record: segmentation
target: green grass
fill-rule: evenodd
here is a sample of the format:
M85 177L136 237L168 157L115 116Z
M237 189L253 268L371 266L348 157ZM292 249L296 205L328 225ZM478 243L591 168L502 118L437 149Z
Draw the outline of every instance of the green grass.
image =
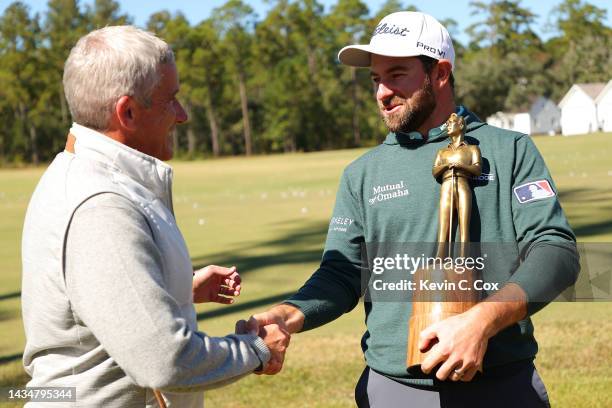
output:
M212 313L200 321L200 328L213 336L231 332L235 321L267 307L279 297L298 288L318 265L338 181L343 167L366 150L345 150L318 153L223 159L200 162L175 162L174 200L177 217L195 264L237 265L244 279L244 291L238 303L230 308L211 305L198 306L198 311ZM353 407L353 387L364 365L358 341L364 329L362 307L358 306L355 311L322 328L293 337L283 372L275 377L251 376L232 386L206 393L206 405L218 407ZM611 407L612 371L612 324L610 303L555 303L536 315L536 334L541 348L536 363L545 381L554 407ZM555 178L563 206L581 241L612 242L612 134L598 134L578 137L540 137L535 140ZM24 341L19 308L21 227L28 199L43 169L0 170L0 334L0 358L22 353ZM0 387L22 384L27 380L19 361L0 364Z

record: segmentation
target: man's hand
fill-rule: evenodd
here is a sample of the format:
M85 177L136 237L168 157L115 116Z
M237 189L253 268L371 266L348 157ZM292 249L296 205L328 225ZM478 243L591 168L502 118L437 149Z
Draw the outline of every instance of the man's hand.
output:
M272 324L276 324L285 330L288 331L287 325L283 316L271 310L269 311L253 315L249 319L246 323L246 329L251 332L258 332L261 328Z
M266 335L277 330L282 333L286 333L287 336L300 330L304 323L304 314L297 308L288 304L282 304L276 306L265 312L251 316L248 321L244 320L239 320L236 324L236 334L242 334L249 333L256 334L263 338L267 345ZM276 374L281 370L284 360L284 348L282 353L282 357L275 357L275 352L271 347L272 356L271 360L261 372L257 372L257 374ZM289 339L286 340L288 345Z
M479 303L466 312L446 319L430 326L421 332L419 340L419 347L422 352L431 351L421 366L421 370L428 375L436 366L441 365L435 374L440 381L448 378L453 381L471 381L478 370L482 372L483 358L488 345L488 340L500 331L524 318L527 312L527 297L523 289L516 284L510 283L484 301Z
M281 371L283 365L285 352L290 340L290 334L286 329L285 323L279 320L280 324L274 323L269 323L265 325L260 325L253 315L248 322L244 320L240 320L236 323L235 334L254 334L260 336L264 341L268 347L271 353L270 361L264 366L262 370L254 372L257 374L264 374L271 375L276 374Z
M457 160L451 160L453 161L449 161L448 168L450 170L454 169L457 170L465 170L465 166L464 165L461 161Z
M290 336L289 332L279 325L275 324L271 324L260 328L258 335L262 338L268 347L271 353L271 358L261 371L257 371L256 374L274 375L281 371L284 361L285 353L290 341Z
M422 352L431 350L421 365L421 370L428 375L435 367L442 363L435 376L442 381L448 378L454 381L471 381L477 371L482 371L482 362L488 344L489 336L484 325L477 318L476 314L468 311L459 315L451 317L430 326L421 332L419 340L419 347Z
M214 265L210 265L194 272L193 283L193 303L213 302L225 304L230 304L234 303L233 296L239 296L241 289L241 279L235 267L227 268Z

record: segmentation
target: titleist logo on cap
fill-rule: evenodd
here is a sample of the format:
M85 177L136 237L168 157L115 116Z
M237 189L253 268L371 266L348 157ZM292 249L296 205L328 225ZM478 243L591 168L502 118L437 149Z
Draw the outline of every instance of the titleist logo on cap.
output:
M380 23L382 24L377 25L374 31L372 36L375 36L379 34L389 34L403 36L405 37L407 32L410 32L407 28L394 25L389 26L385 23Z

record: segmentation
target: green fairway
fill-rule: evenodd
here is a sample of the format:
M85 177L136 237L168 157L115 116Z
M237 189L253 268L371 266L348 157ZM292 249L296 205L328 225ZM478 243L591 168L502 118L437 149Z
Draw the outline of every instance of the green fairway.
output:
M194 264L237 265L243 279L243 294L235 305L227 307L212 305L199 306L200 329L212 335L223 335L232 331L236 320L262 310L298 288L318 265L342 168L367 150L360 149L303 154L234 158L194 162L175 162L174 202L178 222L185 236ZM227 388L208 392L205 401L210 407L353 407L353 387L364 365L359 343L364 329L362 305L350 314L325 327L293 337L283 372L275 377L252 376ZM547 386L554 407L612 407L612 309L610 303L555 303L535 315L536 335L541 347L536 363ZM612 133L573 137L540 137L535 140L555 178L562 204L581 242L612 242ZM21 226L29 197L41 173L42 169L0 170L0 334L0 387L17 386L27 380L18 357L23 350L24 336L19 311Z

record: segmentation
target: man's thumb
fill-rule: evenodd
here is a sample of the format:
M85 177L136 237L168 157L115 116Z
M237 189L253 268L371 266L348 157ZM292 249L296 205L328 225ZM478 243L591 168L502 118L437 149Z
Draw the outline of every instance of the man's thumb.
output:
M249 332L247 326L247 321L246 321L243 319L236 321L235 329L235 333L238 334L246 334Z
M257 335L259 332L259 321L254 317L252 315L246 323L246 331L251 334Z

